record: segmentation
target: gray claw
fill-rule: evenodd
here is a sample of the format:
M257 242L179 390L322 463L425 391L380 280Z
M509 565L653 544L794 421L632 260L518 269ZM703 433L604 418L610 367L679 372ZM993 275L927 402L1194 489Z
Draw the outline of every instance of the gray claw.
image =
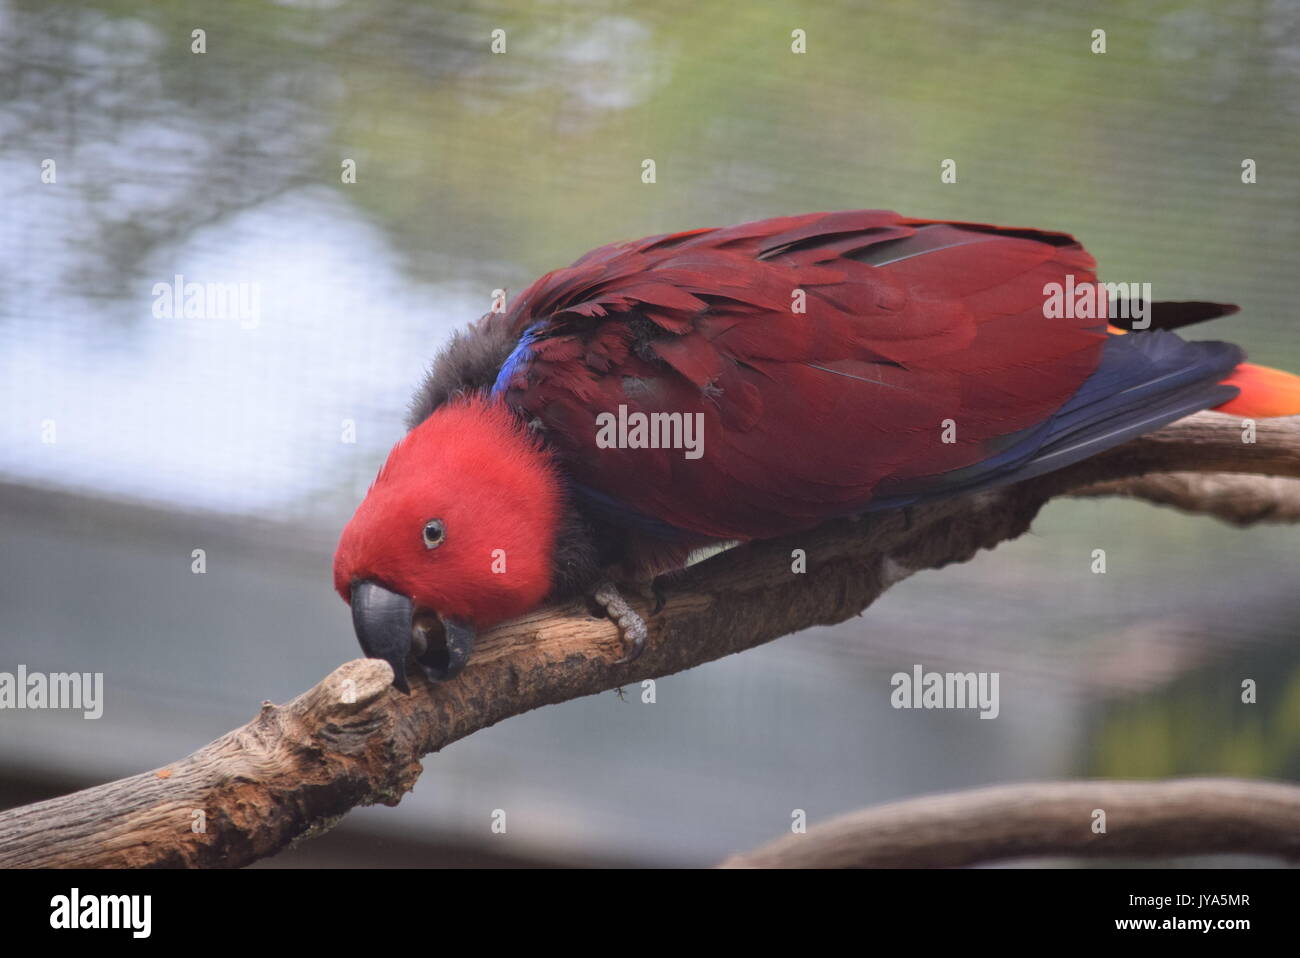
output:
M647 626L644 621L630 606L613 583L607 582L597 587L592 598L603 607L607 615L619 626L626 648L625 656L614 664L625 664L636 660L642 654L648 634Z

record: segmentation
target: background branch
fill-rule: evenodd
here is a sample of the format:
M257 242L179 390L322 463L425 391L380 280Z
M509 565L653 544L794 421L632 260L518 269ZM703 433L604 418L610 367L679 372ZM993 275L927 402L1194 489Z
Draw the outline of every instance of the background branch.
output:
M1071 491L1070 495L1079 497L1122 496L1175 507L1184 511L1212 516L1228 523L1243 526L1263 521L1276 522L1300 522L1300 480L1281 476L1234 474L1229 473L1209 474L1175 472L1153 474L1125 479L1099 482Z
M1229 779L1190 779L1161 782L1092 781L1012 784L910 799L853 812L808 829L807 834L789 834L752 852L727 859L721 867L738 868L955 867L1042 855L1155 857L1211 853L1249 853L1300 860L1300 787L1278 783ZM1092 831L1097 808L1105 812L1105 833Z
M646 651L634 664L615 665L623 650L613 623L589 614L583 602L544 608L483 633L470 666L454 681L433 688L416 678L410 697L390 690L391 670L380 660L351 661L284 707L266 703L252 723L162 769L0 814L0 866L243 866L333 824L346 810L361 804L395 804L419 776L420 757L514 714L689 668L814 625L837 623L861 612L893 584L915 571L956 563L1025 532L1042 505L1054 496L1109 483L1111 491L1140 496L1146 487L1134 477L1175 472L1224 472L1300 477L1300 419L1260 420L1255 444L1244 443L1239 419L1203 412L1068 469L1007 488L901 511L830 523L806 533L736 548L662 581L666 604L655 616L634 600L651 631ZM806 553L807 574L791 574L791 550Z

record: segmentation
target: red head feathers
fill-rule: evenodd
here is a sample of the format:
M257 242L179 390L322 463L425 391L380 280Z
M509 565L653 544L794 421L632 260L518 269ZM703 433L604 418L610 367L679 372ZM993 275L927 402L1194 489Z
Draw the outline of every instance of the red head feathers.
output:
M452 674L464 663L455 661L456 641L472 642L472 631L515 616L540 603L550 589L552 552L564 498L548 455L504 404L481 397L444 404L395 446L356 513L344 529L334 560L335 589L358 610L358 603L386 608L393 631L409 632L412 614L426 614L426 640L434 645L436 672ZM369 655L387 659L388 644L403 645L401 661L390 661L400 681L409 638L382 635L382 624L361 637ZM450 653L450 661L436 662L436 654Z

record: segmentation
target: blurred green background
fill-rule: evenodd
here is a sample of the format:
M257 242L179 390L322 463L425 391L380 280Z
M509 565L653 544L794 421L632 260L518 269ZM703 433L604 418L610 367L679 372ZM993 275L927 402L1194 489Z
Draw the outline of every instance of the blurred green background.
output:
M98 723L61 713L0 713L0 804L13 804L168 762L248 719L263 698L286 699L356 652L346 610L329 588L334 538L400 430L404 403L448 332L488 310L494 288L516 293L539 274L611 240L815 210L870 208L1074 232L1099 260L1102 279L1151 283L1157 298L1236 301L1244 311L1192 334L1241 342L1258 362L1300 370L1295 306L1300 288L1300 6L1281 0L1021 5L1014 2L279 2L0 2L0 668L105 670L109 701ZM854 622L809 632L660 682L656 706L605 695L516 718L427 759L425 777L399 809L358 810L335 833L276 859L276 863L708 863L784 832L795 807L812 819L919 792L1030 778L1228 774L1300 780L1300 661L1295 528L1236 529L1145 505L1092 500L1053 504L1026 537L961 567L913 577ZM892 711L888 675L912 666L1001 671L1002 717ZM180 272L189 280L259 284L260 323L155 318L151 288ZM487 829L495 807L514 814L508 836ZM209 573L190 574L191 549L207 549ZM1239 703L1244 678L1259 682L1259 704ZM1094 548L1108 551L1107 575L1089 572ZM940 182L942 160L956 161L957 183ZM41 442L43 421L58 423L58 443ZM792 30L806 31L806 54L791 52ZM205 30L206 53L191 53L193 30ZM41 182L43 160L56 161L56 183ZM1257 183L1240 179L1245 158L1257 163ZM506 52L491 53L492 31L505 30ZM1106 53L1092 53L1094 29L1106 30ZM656 161L656 183L641 182L644 159ZM340 181L344 161L356 161L356 183ZM340 441L343 421L356 423L356 443Z

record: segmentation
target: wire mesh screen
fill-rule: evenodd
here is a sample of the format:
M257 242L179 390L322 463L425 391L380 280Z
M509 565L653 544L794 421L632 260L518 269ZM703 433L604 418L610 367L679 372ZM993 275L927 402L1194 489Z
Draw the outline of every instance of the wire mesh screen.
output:
M263 698L292 696L355 651L345 608L331 591L331 547L402 427L410 395L445 337L542 273L613 240L814 210L892 208L913 215L1070 231L1098 257L1102 279L1151 282L1157 298L1240 302L1244 311L1191 334L1241 342L1259 363L1299 369L1300 229L1300 8L1285 2L1031 6L1006 0L924 3L481 2L76 3L0 0L0 641L6 662L108 671L114 692L102 724L38 715L0 724L4 780L93 779L163 763L244 720ZM353 816L357 826L481 839L481 808L504 792L536 812L521 832L521 851L704 863L777 834L795 806L822 815L920 791L1026 777L1234 772L1300 778L1300 748L1279 730L1300 701L1300 653L1294 645L1294 533L1280 528L1238 532L1139 505L1055 504L1027 537L965 566L904 582L863 617L663 681L674 706L642 712L609 696L541 710L440 754L437 783L394 810ZM1011 676L1001 722L900 718L877 694L921 657L928 665L988 663ZM1227 655L1235 672L1274 677L1276 693L1250 719L1216 712ZM1099 543L1125 559L1119 575L1080 574ZM192 575L194 549L206 550L210 572ZM1092 51L1094 29L1107 30L1107 52Z

